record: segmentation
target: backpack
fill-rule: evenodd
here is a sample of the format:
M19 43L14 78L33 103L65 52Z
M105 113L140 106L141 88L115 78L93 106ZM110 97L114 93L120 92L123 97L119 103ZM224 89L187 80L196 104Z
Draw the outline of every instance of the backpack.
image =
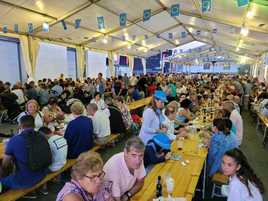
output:
M43 135L38 132L34 131L32 131L26 135L27 141L27 157L28 159L27 164L30 170L34 171L39 171L44 170L50 166L52 162L52 155L49 144L47 140Z

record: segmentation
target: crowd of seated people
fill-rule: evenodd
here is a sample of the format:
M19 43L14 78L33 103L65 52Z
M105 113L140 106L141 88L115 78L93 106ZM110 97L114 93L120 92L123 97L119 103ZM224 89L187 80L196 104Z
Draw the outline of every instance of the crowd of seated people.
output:
M19 109L17 120L21 128L17 134L11 138L7 145L3 162L3 169L7 169L12 157L17 161L24 161L22 168L28 175L33 173L25 165L26 156L25 143L23 136L34 131L44 135L52 152L57 149L57 154L52 154L52 162L41 174L33 175L30 181L26 180L21 183L21 174L16 172L0 179L3 191L8 189L25 188L35 185L47 174L47 170L56 171L66 163L66 159L72 159L77 158L78 162L74 165L71 175L71 181L67 182L58 195L57 200L62 201L75 200L84 201L93 200L97 201L108 200L124 201L129 199L142 188L146 174L145 167L149 170L156 164L169 160L171 156L170 149L172 141L182 137L187 137L191 126L191 121L195 118L200 106L205 104L209 107L219 107L218 114L213 120L212 132L206 136L205 143L208 149L208 175L210 179L216 172L221 171L232 179L232 188L239 186L239 190L244 191L248 190L248 196L259 196L263 190L260 181L256 180L251 176L252 170L249 165L242 163L240 158L239 147L243 142L243 120L240 113L244 102L249 102L254 98L252 94L257 81L248 77L235 77L238 79L230 79L229 75L203 75L199 74L189 75L145 75L138 77L134 75L129 78L127 76L109 79L105 80L100 73L97 79L88 78L82 82L78 80L64 79L53 80L45 79L38 81L38 86L32 81L24 87L17 84L14 90L14 99ZM111 133L124 134L133 127L132 116L127 106L128 101L138 100L148 96L152 96L152 102L143 110L141 127L137 136L128 139L122 152L114 155L104 164L100 156L96 153L88 152L94 146L94 142L105 143ZM6 107L6 93L13 94L8 84L0 83L1 95L1 103L7 110L11 110L10 106ZM239 168L244 168L251 172L243 179L239 178ZM233 173L228 170L227 163L239 167ZM229 201L238 200L231 197L237 196L234 189ZM31 119L32 123L25 123L24 117ZM212 101L219 102L217 106L211 106ZM25 103L25 107L22 111L20 106ZM13 109L8 114L14 113ZM237 179L232 178L236 175ZM20 166L19 162L15 164Z

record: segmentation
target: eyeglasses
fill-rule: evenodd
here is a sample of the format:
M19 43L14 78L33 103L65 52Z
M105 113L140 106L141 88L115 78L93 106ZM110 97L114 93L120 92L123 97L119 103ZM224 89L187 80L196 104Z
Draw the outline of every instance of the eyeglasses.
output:
M103 179L105 175L105 172L103 171L97 175L91 176L85 175L86 179L87 178L92 182L96 181L97 177L99 179Z

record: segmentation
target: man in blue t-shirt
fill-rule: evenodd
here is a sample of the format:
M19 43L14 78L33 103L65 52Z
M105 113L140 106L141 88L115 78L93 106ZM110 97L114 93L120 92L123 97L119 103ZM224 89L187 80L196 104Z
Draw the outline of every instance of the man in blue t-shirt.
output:
M19 124L20 131L19 134L11 138L6 146L5 153L3 157L2 166L4 175L8 176L0 178L0 192L10 189L20 189L29 188L33 186L45 177L47 173L47 169L42 170L33 172L28 166L27 147L27 134L34 132L34 119L31 115L26 115L21 118ZM13 160L16 167L15 172L8 175L7 170L12 163Z

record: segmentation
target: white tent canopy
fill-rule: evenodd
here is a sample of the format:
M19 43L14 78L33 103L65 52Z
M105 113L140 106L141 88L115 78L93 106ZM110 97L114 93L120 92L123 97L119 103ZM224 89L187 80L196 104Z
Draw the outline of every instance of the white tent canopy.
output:
M267 1L261 0L253 0L248 6L237 8L237 1L213 0L212 10L210 12L202 13L200 7L201 1L195 0L147 0L143 1L139 0L66 0L62 1L46 0L0 0L0 27L7 26L10 31L13 31L14 24L18 24L21 33L27 33L27 23L33 23L34 29L33 36L74 45L82 45L89 48L116 52L134 56L139 56L144 57L156 54L160 51L173 48L179 45L187 43L195 40L207 43L214 47L221 47L230 52L236 55L244 55L254 59L258 56L267 51L268 47L268 7ZM180 3L180 16L176 17L170 17L169 8L176 3ZM119 22L119 14L123 12L127 14L127 23L126 27L120 27ZM151 8L152 14L150 21L143 22L143 10ZM98 29L97 20L97 16L103 16L105 23L105 29L101 30ZM47 21L50 25L50 31L47 33L42 32L42 24ZM241 36L240 31L242 26L248 27L249 31L248 36ZM74 23L75 19L81 19L81 27L75 30ZM65 20L68 30L64 30L60 20ZM180 33L184 31L188 33L186 38L182 38ZM248 19L247 15L248 11L253 12L253 17ZM170 40L169 33L173 33L173 38ZM103 43L103 38L108 40L107 44ZM196 34L198 30L201 34ZM216 29L216 33L212 32Z

